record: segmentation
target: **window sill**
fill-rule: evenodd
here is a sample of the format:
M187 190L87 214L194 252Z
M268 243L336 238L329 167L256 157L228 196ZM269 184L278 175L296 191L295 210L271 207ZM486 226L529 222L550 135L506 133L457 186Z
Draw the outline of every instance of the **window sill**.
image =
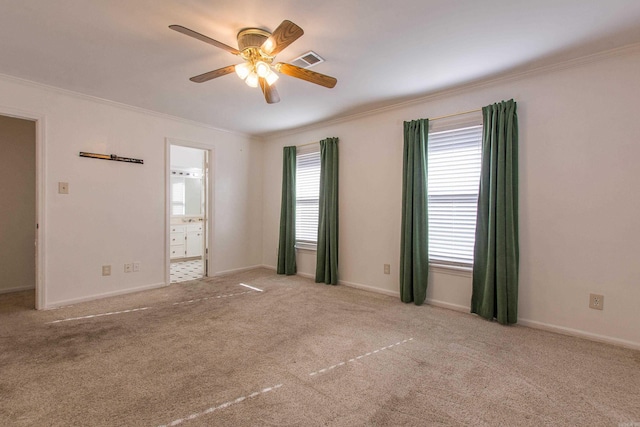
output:
M317 250L317 244L311 243L296 243L295 248L297 250L307 251L312 252L316 252Z
M430 262L429 267L430 271L440 273L460 276L465 277L472 277L473 270L472 266L451 265L445 264L439 264L436 262Z

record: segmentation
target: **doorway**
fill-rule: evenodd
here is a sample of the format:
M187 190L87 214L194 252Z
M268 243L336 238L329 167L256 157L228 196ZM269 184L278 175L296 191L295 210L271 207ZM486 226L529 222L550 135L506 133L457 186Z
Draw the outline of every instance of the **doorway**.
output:
M169 283L177 283L199 279L208 275L209 185L209 150L179 144L171 143L169 147L169 257L170 264L169 273Z
M0 260L0 294L14 294L23 301L29 300L29 307L36 307L36 263L37 253L35 244L36 240L36 142L37 122L29 119L0 115L0 148L2 152L0 159L0 198L2 205L0 212Z

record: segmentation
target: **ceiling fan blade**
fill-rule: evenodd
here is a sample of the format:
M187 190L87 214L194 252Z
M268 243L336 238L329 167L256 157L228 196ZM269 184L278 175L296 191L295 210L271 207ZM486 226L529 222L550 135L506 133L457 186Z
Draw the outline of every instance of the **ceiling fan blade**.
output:
M183 34L197 39L222 49L230 53L235 55L239 55L240 51L232 47L211 38L199 33L189 29L180 25L170 25L169 28L173 30Z
M332 88L337 84L337 79L326 75L308 70L300 67L285 63L279 63L275 65L276 70L284 74L326 87L328 88Z
M262 50L269 55L274 56L280 52L304 34L303 30L296 24L288 20L284 20L273 32L271 36L265 41L261 47Z
M219 77L235 72L235 65L231 65L226 67L215 70L196 76L190 78L191 81L198 83L202 83L218 77Z
M280 102L280 98L278 93L274 85L269 85L264 78L260 78L259 81L260 86L264 94L266 102L269 104L272 104Z

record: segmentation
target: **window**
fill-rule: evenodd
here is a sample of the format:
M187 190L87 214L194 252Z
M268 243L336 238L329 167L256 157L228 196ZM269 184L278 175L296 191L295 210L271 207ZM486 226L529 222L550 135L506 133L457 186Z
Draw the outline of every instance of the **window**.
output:
M180 179L171 177L171 190L170 194L171 206L171 215L185 215L185 207L186 203L185 196L185 185L184 178Z
M482 125L473 125L454 129L428 133L428 197L429 219L429 251L430 263L457 267L471 267L473 263L477 203L481 164Z
M320 168L320 151L306 152L299 152L297 156L296 179L296 247L306 249L316 249L318 228L319 206Z

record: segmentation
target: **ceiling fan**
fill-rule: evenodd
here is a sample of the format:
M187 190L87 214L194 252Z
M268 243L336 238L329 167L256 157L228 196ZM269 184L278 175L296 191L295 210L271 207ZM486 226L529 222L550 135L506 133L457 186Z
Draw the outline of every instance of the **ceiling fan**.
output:
M304 34L303 29L288 20L284 20L272 33L258 28L246 28L240 31L237 36L238 50L232 47L194 31L180 25L170 25L168 28L210 44L242 58L246 61L237 65L232 65L189 78L193 82L202 83L234 72L251 87L260 87L264 94L266 102L270 104L277 103L280 99L274 83L279 77L277 72L329 88L333 88L337 82L335 78L287 63L273 63L276 55Z

